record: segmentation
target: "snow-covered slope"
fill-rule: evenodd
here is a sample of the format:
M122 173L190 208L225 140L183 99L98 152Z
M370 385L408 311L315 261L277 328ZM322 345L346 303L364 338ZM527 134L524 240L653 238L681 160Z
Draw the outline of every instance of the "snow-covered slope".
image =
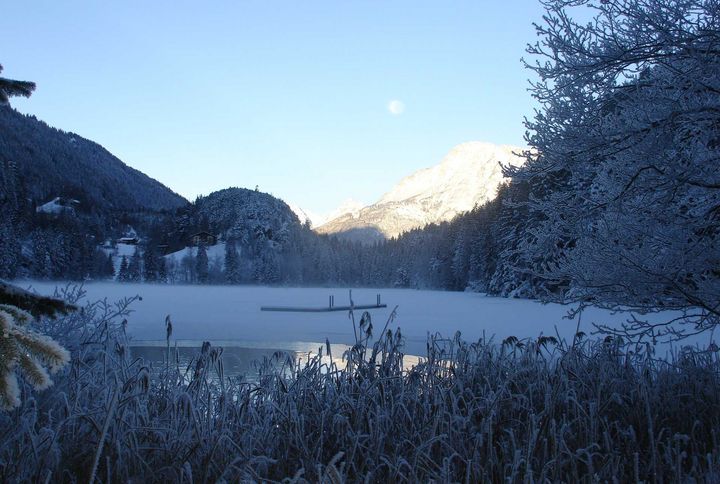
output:
M351 198L347 198L337 208L328 214L322 222L324 224L337 218L345 216L349 216L352 218L357 218L360 212L365 206L364 204L358 201Z
M225 248L225 242L219 242L216 244L206 248L209 265L211 266L215 264L224 270ZM198 249L197 247L186 247L178 251L173 252L164 256L166 263L171 263L171 267L179 266L186 257L196 258Z
M350 198L348 198L341 203L337 208L330 212L324 214L313 212L293 203L287 203L291 209L298 217L303 224L306 220L310 221L311 227L315 228L320 226L331 220L338 218L345 215L350 215L356 218L359 211L366 206L362 203Z
M395 237L406 231L433 223L446 221L495 197L499 186L504 180L500 164L520 165L524 160L515 155L521 148L478 142L467 142L454 147L438 165L418 171L402 180L374 204L333 219L318 228L318 232L343 234L352 238L368 242L385 237Z
M296 204L290 202L286 202L292 211L297 216L301 223L310 222L311 227L316 226L321 217L317 214L313 212L303 208Z
M79 201L72 199L68 199L61 197L55 197L54 199L48 202L37 207L36 210L37 213L58 214L66 212L74 212L74 206L80 203Z

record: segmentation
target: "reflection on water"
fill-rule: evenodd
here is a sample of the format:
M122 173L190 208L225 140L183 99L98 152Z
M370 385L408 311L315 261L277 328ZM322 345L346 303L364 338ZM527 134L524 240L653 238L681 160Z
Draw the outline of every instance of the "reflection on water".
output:
M323 364L329 365L332 361L339 368L345 368L344 353L351 347L341 344L330 344L330 356L324 343L293 342L281 343L270 343L216 340L210 342L213 347L223 347L222 358L225 377L242 377L249 382L257 379L257 364L266 359L271 359L279 352L288 355L295 364L304 364L317 355L321 350ZM151 364L156 369L165 366L167 357L167 347L165 341L132 341L131 348L133 356L143 358L147 364ZM176 359L180 369L184 371L190 365L200 353L203 342L192 340L173 341L170 350L171 362L174 366ZM416 356L406 355L402 365L407 369L417 364L419 360Z

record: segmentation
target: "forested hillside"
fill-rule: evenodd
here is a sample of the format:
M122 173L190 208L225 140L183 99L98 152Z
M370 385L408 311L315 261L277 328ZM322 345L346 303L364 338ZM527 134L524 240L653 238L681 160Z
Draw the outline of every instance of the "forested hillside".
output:
M189 203L161 183L126 165L99 145L80 136L53 128L31 116L22 115L6 104L0 104L0 207L2 214L0 221L0 278L29 277L78 280L113 277L114 273L106 252L99 249L101 245L120 236L131 226L143 229L149 222Z
M184 206L188 201L159 182L128 166L98 144L75 134L53 128L32 116L23 115L6 105L0 105L0 153L5 163L0 168L3 181L14 175L19 192L39 205L59 196L71 197L79 201L78 210L89 213L105 213L111 211L169 210ZM14 174L5 173L10 169L15 170Z

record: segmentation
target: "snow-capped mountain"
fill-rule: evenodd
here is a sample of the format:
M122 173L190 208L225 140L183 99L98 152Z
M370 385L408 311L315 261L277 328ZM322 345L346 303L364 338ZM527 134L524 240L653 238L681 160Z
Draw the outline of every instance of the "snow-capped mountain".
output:
M365 207L364 204L353 199L349 198L341 203L337 208L330 212L324 214L313 212L293 203L288 203L291 209L298 217L303 224L306 220L310 221L311 227L315 228L321 226L327 222L348 214L356 218L361 209Z
M514 154L520 152L521 148L497 145L481 142L466 142L453 148L438 165L418 171L400 181L376 203L350 213L346 213L327 222L316 230L321 233L338 233L353 239L369 242L383 238L396 237L402 233L425 225L449 220L459 214L470 210L476 205L491 200L496 196L499 185L504 181L501 165L518 165L523 163L524 159Z
M360 212L366 205L349 197L341 203L336 209L327 214L320 224L321 225L340 217L347 216L353 218L357 218Z
M312 228L318 225L318 221L322 218L321 216L294 203L286 202L292 211L297 216L301 223L305 224L308 220Z

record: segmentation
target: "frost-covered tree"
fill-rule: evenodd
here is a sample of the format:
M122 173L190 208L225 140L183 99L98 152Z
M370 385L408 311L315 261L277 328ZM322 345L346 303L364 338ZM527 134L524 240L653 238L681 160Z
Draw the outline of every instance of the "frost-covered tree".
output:
M128 263L127 272L127 281L132 282L141 282L141 257L138 249L136 248Z
M162 283L168 282L168 275L167 262L165 257L158 257L158 282L164 282Z
M14 226L7 220L0 220L0 278L12 279L16 276L17 272L21 248L18 242L18 235Z
M411 283L410 277L406 268L398 267L395 272L395 278L393 282L393 287L403 287L401 288L409 287Z
M121 261L118 271L117 280L121 282L129 282L128 264L127 257L123 255Z
M21 251L17 229L18 215L18 183L17 168L15 164L9 161L0 160L0 210L2 214L0 221L0 278L12 279L16 276ZM0 78L0 105L2 102L2 78Z
M70 357L69 353L52 339L33 330L30 326L35 316L48 316L53 317L59 314L65 314L75 308L60 301L30 293L5 283L0 283L0 409L8 410L20 405L20 390L17 378L18 371L35 390L43 390L53 383L45 367L49 368L51 374L68 364Z
M45 279L52 277L52 263L49 252L48 234L43 230L36 230L31 233L30 240L30 245L32 252L32 256L30 268L31 275L36 278Z
M197 253L195 261L196 267L196 272L197 282L201 284L206 284L209 280L209 262L206 248L204 244L200 244L197 249Z
M111 278L114 276L114 268L112 258L112 256L97 248L93 251L91 273L93 277L102 279Z
M30 97L36 87L35 83L27 81L19 81L0 77L0 105L9 104L9 98L17 96ZM0 71L1 73L4 67L0 64Z
M461 290L467 286L468 278L468 270L469 254L467 238L465 231L461 231L455 238L451 263L451 269L453 276L453 288Z
M234 239L229 239L226 241L225 252L225 279L228 284L235 284L241 282L241 276L239 255L237 251Z
M115 278L115 270L113 258L112 254L107 254L104 265L103 274L107 277L111 279Z
M155 247L148 245L143 252L143 277L146 282L154 282L158 281L161 262Z
M720 211L720 173L718 162L720 143L720 2L693 0L609 0L598 3L580 0L546 0L545 24L537 26L540 41L527 49L538 61L529 66L540 78L531 88L541 107L534 119L527 122L530 150L526 166L513 172L515 182L528 182L527 218L514 254L516 272L545 289L544 297L586 301L605 306L651 311L661 307L685 311L691 332L716 326L720 320L720 248L718 234ZM680 336L669 328L637 323L626 329L635 336L648 333ZM594 19L586 23L575 22L572 15L580 8L590 9Z
M268 253L264 253L256 260L254 273L256 282L263 284L274 284L280 282L280 271L278 258L274 253L270 252Z

